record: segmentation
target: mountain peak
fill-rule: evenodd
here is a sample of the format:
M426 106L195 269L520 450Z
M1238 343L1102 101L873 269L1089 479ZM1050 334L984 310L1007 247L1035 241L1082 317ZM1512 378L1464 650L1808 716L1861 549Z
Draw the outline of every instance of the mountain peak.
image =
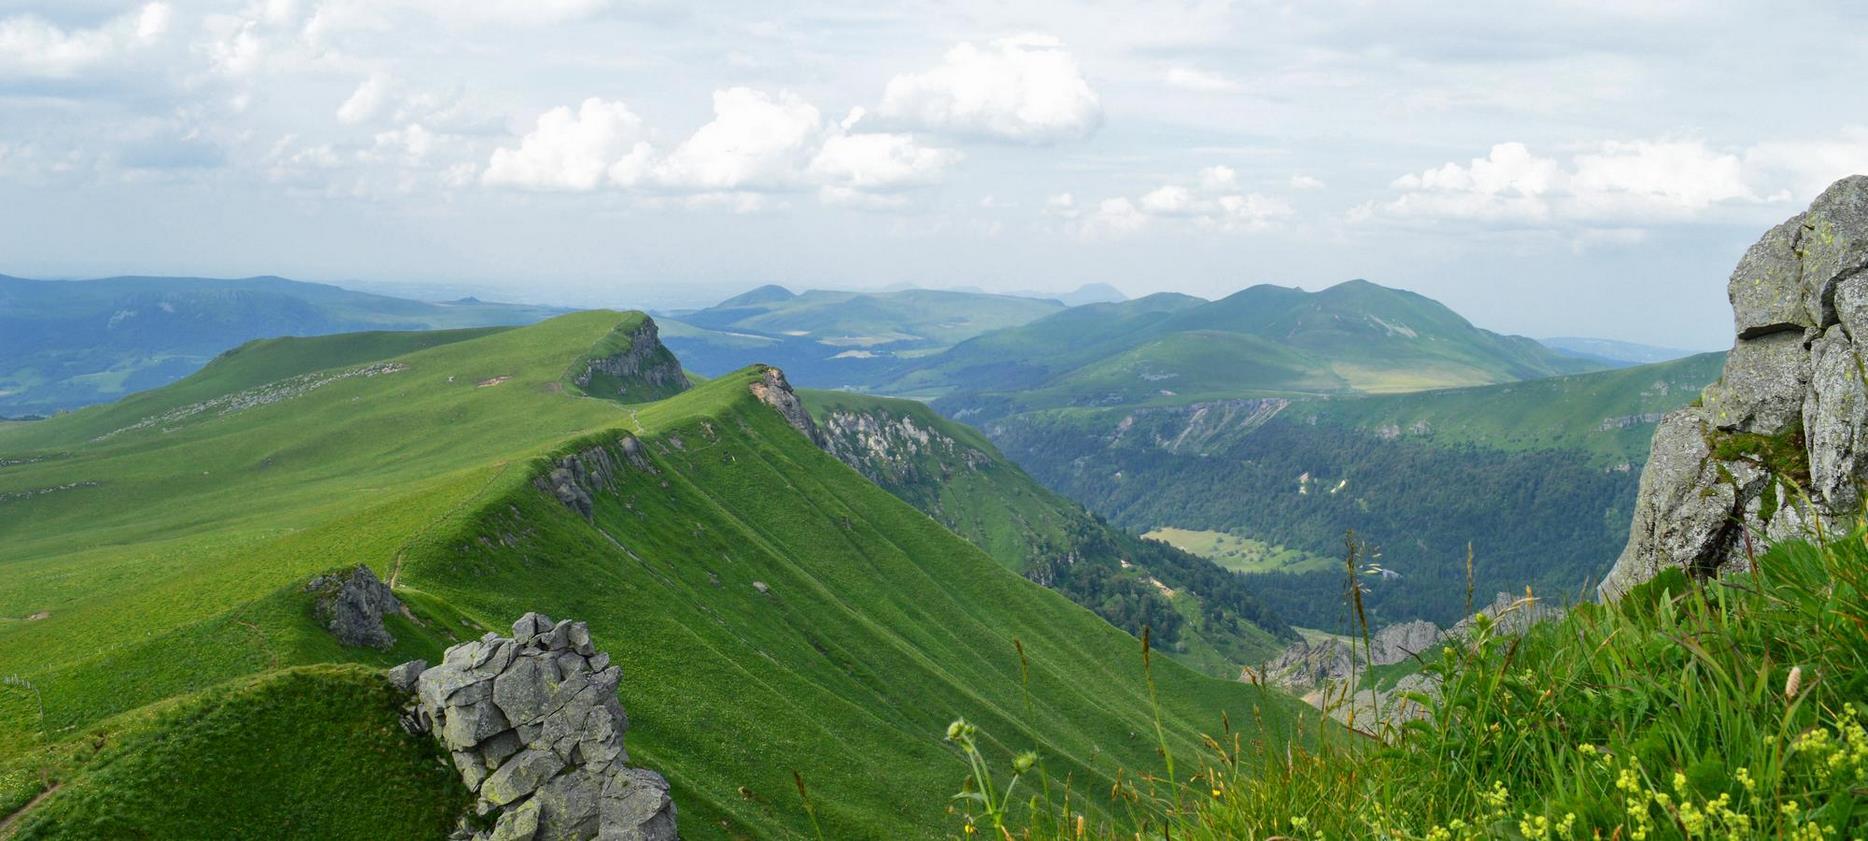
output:
M725 300L716 305L716 309L782 302L798 296L786 287L774 284L766 284Z

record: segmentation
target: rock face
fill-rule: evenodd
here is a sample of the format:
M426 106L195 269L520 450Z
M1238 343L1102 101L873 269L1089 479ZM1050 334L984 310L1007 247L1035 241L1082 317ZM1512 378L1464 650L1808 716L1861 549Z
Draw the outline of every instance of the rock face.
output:
M806 408L794 392L780 369L767 366L762 369L760 380L751 384L750 389L756 397L779 412L794 428L803 433L816 445L821 448L826 447L826 440Z
M359 565L347 574L332 573L314 577L306 586L306 590L314 594L314 614L339 641L346 645L387 649L394 644L396 638L384 627L383 616L402 610L402 604L388 587L367 566Z
M1868 461L1857 443L1868 429L1868 392L1860 345L1868 340L1868 175L1836 181L1804 212L1767 232L1742 258L1728 284L1737 334L1720 381L1707 388L1699 405L1671 413L1660 422L1641 483L1628 544L1600 589L1610 599L1671 566L1702 576L1745 567L1751 554L1772 540L1797 533L1804 524L1852 514L1861 500L1859 487L1868 477ZM1810 507L1792 487L1807 491Z
M476 810L492 827L475 833L463 827L455 837L475 841L583 840L622 841L673 841L677 838L675 809L666 780L651 770L628 767L623 737L629 723L616 694L621 671L594 647L584 622L553 621L539 613L528 613L516 622L510 639L493 634L448 649L441 664L424 670L417 661L392 669L391 682L405 682L412 671L416 701L410 725L433 734L450 754L463 782L478 795Z
M558 500L587 519L593 516L595 494L614 489L623 470L631 468L653 474L658 472L646 456L640 439L626 435L618 438L614 443L591 446L555 459L544 472L534 478L534 486Z
M631 403L659 399L685 390L691 386L677 359L659 340L658 328L653 319L645 317L636 328L613 335L605 342L616 349L585 358L583 370L573 378L576 385L597 396L622 399Z

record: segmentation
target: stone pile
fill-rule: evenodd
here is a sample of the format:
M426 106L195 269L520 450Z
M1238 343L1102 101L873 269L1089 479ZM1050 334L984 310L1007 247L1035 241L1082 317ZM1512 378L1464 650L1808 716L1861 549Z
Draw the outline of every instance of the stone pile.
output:
M629 767L623 737L629 723L616 694L621 672L605 653L594 648L586 624L528 612L515 623L510 639L493 634L448 649L441 664L428 669L418 660L391 671L390 680L416 694L410 727L432 733L448 751L464 783L477 795L478 821L465 822L455 838L488 841L599 839L603 841L673 841L677 838L675 809L666 780L651 770ZM488 829L472 830L470 824L491 825Z

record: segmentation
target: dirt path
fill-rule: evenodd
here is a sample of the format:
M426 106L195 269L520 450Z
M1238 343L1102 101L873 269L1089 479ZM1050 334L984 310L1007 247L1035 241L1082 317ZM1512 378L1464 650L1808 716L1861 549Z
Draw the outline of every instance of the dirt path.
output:
M62 783L57 783L44 790L18 809L0 820L0 839L12 837L13 831L17 825L25 816L31 810L62 787Z

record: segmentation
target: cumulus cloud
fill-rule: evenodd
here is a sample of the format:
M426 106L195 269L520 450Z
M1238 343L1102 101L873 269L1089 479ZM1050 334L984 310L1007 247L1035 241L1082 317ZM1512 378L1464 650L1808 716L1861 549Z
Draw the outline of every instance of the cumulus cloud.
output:
M651 153L642 120L623 103L593 98L586 99L576 111L562 105L539 116L532 131L524 136L517 148L496 148L481 178L483 184L546 190L592 190L608 182L626 186L638 182L646 170Z
M1243 88L1239 83L1221 74L1187 66L1173 66L1166 69L1163 74L1163 80L1170 86L1186 90L1203 93L1227 93L1239 91Z
M756 194L814 191L825 204L870 209L893 209L908 204L901 191L936 183L943 171L962 157L956 151L925 146L910 134L855 131L863 116L860 108L840 123L827 123L817 108L795 95L735 87L713 93L713 118L665 152L651 144L646 126L623 104L591 99L576 114L563 107L546 113L517 146L497 149L481 179L485 184L540 189L591 190L604 186L694 197L704 205L726 204L742 211L766 206Z
M1289 184L1292 189L1305 191L1325 189L1326 185L1321 179L1305 174L1295 174L1290 179Z
M1126 197L1107 198L1085 208L1069 192L1053 196L1046 204L1045 213L1066 220L1068 230L1085 238L1113 237L1139 231L1156 220L1177 221L1200 229L1222 231L1258 231L1296 214L1293 208L1283 199L1254 192L1240 192L1236 171L1222 165L1203 168L1190 184L1164 184L1133 199Z
M90 29L64 29L32 13L0 18L0 78L11 77L62 79L74 78L94 68L124 58L125 54L157 44L169 30L174 14L168 3L153 2Z
M944 133L1027 143L1046 143L1087 137L1101 125L1101 100L1082 75L1076 61L1059 39L1042 35L1025 35L994 40L983 47L963 42L947 53L941 66L919 73L901 74L888 81L877 113L886 121Z
M1403 218L1458 219L1535 224L1569 222L1591 223L1688 220L1723 207L1754 205L1788 200L1788 192L1762 188L1740 155L1711 149L1703 141L1669 139L1603 143L1571 155L1568 162L1536 154L1522 143L1498 143L1483 157L1401 176L1390 186L1400 194L1388 201L1367 203L1351 215L1356 218L1383 216Z
M340 122L350 125L366 122L372 119L384 109L390 98L390 80L382 74L375 74L363 81L347 99L337 108L336 115Z

